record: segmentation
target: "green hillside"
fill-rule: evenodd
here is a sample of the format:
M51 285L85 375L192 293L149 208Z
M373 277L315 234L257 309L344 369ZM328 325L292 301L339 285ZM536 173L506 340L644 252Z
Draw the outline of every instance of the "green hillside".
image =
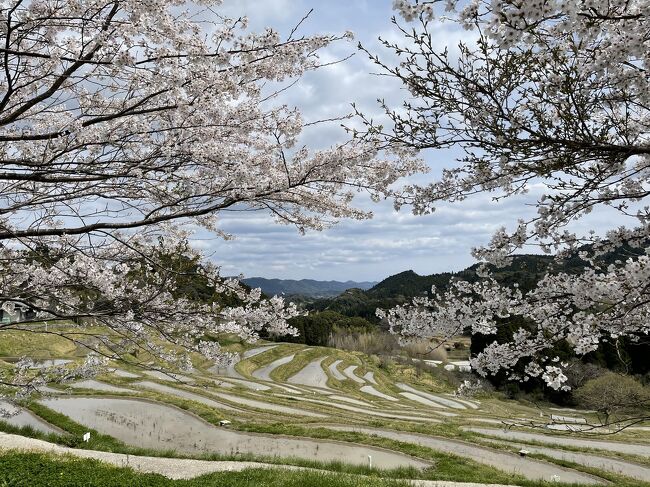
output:
M412 270L405 271L387 278L365 291L358 289L351 289L334 298L317 300L307 306L314 311L330 310L349 316L358 316L379 324L374 312L378 308L387 308L410 301L413 297L430 295L432 287L444 290L453 278L473 282L480 279L477 273L479 264L475 264L459 272L446 272L428 275L420 275ZM561 272L572 273L580 270L588 264L578 257L577 252L558 262L553 255L526 254L513 256L510 264L504 267L487 266L491 273L498 282L507 286L517 285L524 292L530 291L546 273L557 273ZM624 246L599 258L600 264L607 265L642 254L645 250ZM584 247L579 250L589 250L589 247Z
M331 281L321 281L310 279L295 280L273 279L269 279L258 277L247 278L241 281L252 288L261 288L264 293L269 296L278 295L312 297L334 297L351 288L369 289L377 282Z

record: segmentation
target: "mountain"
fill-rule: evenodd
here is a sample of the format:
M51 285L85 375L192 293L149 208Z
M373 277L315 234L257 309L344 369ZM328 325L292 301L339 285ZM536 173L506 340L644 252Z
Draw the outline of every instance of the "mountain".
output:
M328 299L319 299L309 304L309 308L316 311L330 310L348 316L358 316L373 322L378 323L375 313L377 308L387 309L411 300L413 297L429 295L433 286L439 289L445 289L453 278L473 282L480 279L477 273L479 264L475 264L460 272L447 272L422 276L410 270L388 277L367 290L357 289L350 289L335 297ZM572 273L580 272L588 264L576 254L557 262L554 256L533 254L515 255L508 266L497 268L488 265L494 278L503 285L512 286L516 283L523 292L531 290L546 273L555 273L559 272ZM642 254L644 250L624 246L596 259L602 264L609 264ZM587 246L579 250L588 250Z
M259 277L245 278L241 281L252 288L260 288L266 294L270 296L276 295L301 296L320 298L337 296L348 289L355 288L362 290L368 289L374 286L377 282L331 281L321 281L308 279L296 280L268 279Z
M410 301L412 297L429 295L433 286L444 289L448 286L452 278L460 279L472 282L479 279L477 273L478 263L459 272L447 272L428 275L420 275L412 270L405 271L387 278L368 289L349 289L335 297L319 299L310 304L309 308L318 311L330 310L349 316L358 316L373 322L378 323L375 313L377 308L382 308L386 309ZM516 283L525 291L532 288L537 281L555 264L552 256L542 255L519 255L514 257L511 264L502 268L492 268L492 273L499 282L509 285Z

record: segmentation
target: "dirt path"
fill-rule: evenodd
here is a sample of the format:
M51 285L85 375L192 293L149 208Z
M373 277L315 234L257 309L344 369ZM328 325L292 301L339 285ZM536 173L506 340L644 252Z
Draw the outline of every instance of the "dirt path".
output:
M84 450L65 447L44 441L0 432L0 449L11 449L44 452L62 455L70 455L81 458L88 458L100 460L119 467L128 467L143 473L157 473L172 479L189 479L213 472L224 471L240 471L250 468L262 468L272 466L264 463L224 461L215 462L189 459L179 459L156 457L137 456L90 450ZM291 470L297 467L286 466Z
M84 450L69 448L40 440L0 432L0 449L45 452L60 455L70 455L81 458L93 458L120 467L128 467L143 473L157 473L172 479L188 479L214 472L235 471L241 471L253 468L276 468L292 470L306 470L301 467L250 462L222 461L213 461L137 456L89 450ZM501 485L451 482L447 481L431 481L415 480L411 482L414 487L518 487Z

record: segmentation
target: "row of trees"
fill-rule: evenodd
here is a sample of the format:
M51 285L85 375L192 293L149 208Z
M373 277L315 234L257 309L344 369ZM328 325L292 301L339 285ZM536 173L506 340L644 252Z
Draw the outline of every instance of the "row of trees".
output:
M285 341L304 344L312 346L330 346L333 334L342 333L346 334L370 332L375 329L374 325L360 317L349 317L333 311L323 311L295 317L289 319L288 323L297 333L289 335L277 335L269 338L281 341Z

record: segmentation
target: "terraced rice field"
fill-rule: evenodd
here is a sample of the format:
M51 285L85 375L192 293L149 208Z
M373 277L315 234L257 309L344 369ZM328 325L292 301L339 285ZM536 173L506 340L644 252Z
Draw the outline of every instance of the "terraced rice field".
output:
M456 397L440 384L400 373L387 373L362 354L277 343L257 346L243 351L236 362L227 367L196 366L193 370L170 374L143 369L139 374L117 367L98 379L75 382L65 389L50 389L50 394L39 402L81 424L129 444L162 450L174 449L187 454L247 455L338 462L382 468L412 467L420 470L434 468L436 455L452 455L520 478L590 485L607 485L606 474L616 474L640 481L650 481L650 464L639 457L650 458L650 434L641 429L634 430L634 442L623 436L601 439L568 437L518 426L506 432L496 426L508 424L581 424L588 412L560 412L541 409L487 398L480 401ZM27 424L48 432L58 430L24 409L10 419L16 424ZM538 458L523 458L516 453L523 448ZM577 446L591 449L588 454L575 451ZM282 431L274 434L258 434L255 431ZM218 427L219 420L230 422L230 426ZM347 441L335 441L338 433Z
M61 433L61 430L44 421L34 414L27 410L16 406L4 401L0 401L0 419L3 419L11 425L17 427L22 427L27 426L45 434L54 433Z
M171 448L188 453L206 453L232 454L239 453L269 456L285 456L310 460L342 461L365 466L368 453L388 468L407 466L422 468L428 466L428 462L395 452L334 442L242 433L213 426L186 412L166 405L130 399L78 397L74 398L49 398L41 401L47 406L59 412L69 415L75 420L83 424L92 424L98 431L115 437L127 443L137 444L152 448Z

